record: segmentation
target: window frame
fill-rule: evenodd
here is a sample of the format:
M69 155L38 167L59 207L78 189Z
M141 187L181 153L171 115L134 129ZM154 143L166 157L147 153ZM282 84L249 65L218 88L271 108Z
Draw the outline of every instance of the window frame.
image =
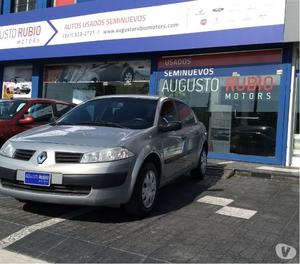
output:
M197 122L197 120L194 112L193 109L183 102L178 100L174 100L176 110L177 114L177 118L178 120L182 125L184 127L192 126L196 124ZM190 114L188 115L192 115L193 119L193 123L185 122L187 121L181 120L181 119L179 115L179 111L177 103L178 104L180 104L184 106L190 110Z
M179 121L178 116L177 110L175 104L175 100L171 99L166 99L168 100L164 100L161 105L159 112L159 118L158 123L162 122L161 121L161 115L163 108L165 104L166 103L171 102L175 111L175 116L176 120L173 120L176 122L178 122ZM168 122L172 122L172 121L168 121Z
M74 108L74 106L68 104L58 103L54 103L52 104L53 110L53 114L55 118L59 118ZM66 106L67 109L68 107L68 110L62 114L59 115L59 111L60 112L57 107L57 105L61 105Z
M36 9L37 1L35 0L24 0L25 4L21 3L20 5L20 1L24 1L22 0L14 0L12 4L13 5L12 8L13 13L26 12ZM19 7L24 5L25 6L25 10L19 10ZM34 3L34 7L32 8L28 8L30 7L32 3Z

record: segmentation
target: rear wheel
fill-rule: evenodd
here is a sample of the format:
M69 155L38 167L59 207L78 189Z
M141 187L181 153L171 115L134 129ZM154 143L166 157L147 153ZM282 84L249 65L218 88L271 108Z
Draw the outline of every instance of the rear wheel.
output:
M153 208L157 195L158 179L158 175L157 170L154 164L149 162L143 165L140 171L130 200L125 206L126 211L130 214L136 217L143 217L150 213Z
M202 180L204 177L206 172L207 164L207 151L205 147L203 147L203 148L200 155L197 167L193 170L191 172L192 177L197 179Z
M32 201L28 200L20 199L16 199L17 201L22 203L29 204L36 204L37 202Z

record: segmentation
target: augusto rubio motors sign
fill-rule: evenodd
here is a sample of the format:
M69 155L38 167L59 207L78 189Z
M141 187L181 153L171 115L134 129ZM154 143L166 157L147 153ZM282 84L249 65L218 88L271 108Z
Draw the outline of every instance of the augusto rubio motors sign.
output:
M163 57L158 60L158 85L160 94L180 96L191 96L195 98L201 95L210 94L214 96L214 100L217 98L223 102L238 101L265 101L265 102L277 100L280 83L280 79L282 72L280 69L281 54L280 50L273 50L269 51L257 51L242 53L225 53L183 56ZM241 61L245 64L256 64L259 59L260 63L265 57L269 63L275 63L271 66L259 65L240 65ZM230 62L231 66L226 65Z
M197 0L178 3L147 7L133 8L122 10L67 17L27 23L0 26L0 50L61 45L69 44L117 40L174 36L197 33L214 32L224 30L271 26L284 24L285 0L250 0L246 1L234 0L218 1L220 0Z
M223 93L224 97L223 100L268 100L272 99L272 93L274 85L277 85L274 75L258 76L254 75L246 76L226 76L220 77L215 69L216 68L197 68L199 69L164 70L161 77L159 86L161 94L170 94L175 93L175 94L198 93Z

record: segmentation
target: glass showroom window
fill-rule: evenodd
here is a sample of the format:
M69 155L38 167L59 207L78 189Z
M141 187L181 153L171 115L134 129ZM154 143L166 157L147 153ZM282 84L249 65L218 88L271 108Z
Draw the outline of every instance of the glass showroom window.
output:
M36 0L15 0L14 5L14 11L15 13L25 11L29 11L35 9L36 4Z
M139 61L124 61L100 62L80 64L79 63L69 64L46 65L44 73L43 97L50 98L59 99L75 103L80 103L96 96L115 94L149 94L150 64L150 60L143 60Z
M271 157L275 156L277 122L277 118L279 106L279 96L281 77L280 65L267 66L209 67L194 67L187 69L161 69L158 73L158 93L161 95L173 96L183 100L193 108L196 115L207 127L209 140L209 150L213 152L222 153L231 153Z

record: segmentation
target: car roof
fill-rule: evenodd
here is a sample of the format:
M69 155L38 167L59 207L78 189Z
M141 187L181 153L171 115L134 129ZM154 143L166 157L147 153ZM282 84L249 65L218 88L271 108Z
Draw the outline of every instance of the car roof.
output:
M99 96L92 99L91 100L103 99L110 98L131 98L148 99L157 100L163 97L159 96L145 95L128 94L124 94L126 95L109 95Z
M161 101L165 100L170 99L181 102L185 104L186 104L185 102L177 98L173 97L162 96L154 95L141 95L131 94L128 94L124 95L110 95L100 96L90 99L93 100L103 99L110 98L131 98L142 99L157 100L161 100Z

